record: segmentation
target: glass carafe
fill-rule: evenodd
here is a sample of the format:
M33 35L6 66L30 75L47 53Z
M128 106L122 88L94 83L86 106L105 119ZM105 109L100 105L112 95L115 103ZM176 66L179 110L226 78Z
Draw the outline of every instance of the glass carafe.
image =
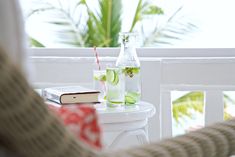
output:
M125 76L125 105L127 106L131 106L136 104L140 101L141 93L141 87L140 68L140 64L139 60L137 56L135 45L136 41L136 33L124 32L119 34L121 43L121 48L119 56L116 62L116 66L122 68L124 72Z

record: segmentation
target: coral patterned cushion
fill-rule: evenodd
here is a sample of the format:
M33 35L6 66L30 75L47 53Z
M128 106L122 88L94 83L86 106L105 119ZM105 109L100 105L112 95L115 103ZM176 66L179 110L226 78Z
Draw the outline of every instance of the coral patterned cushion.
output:
M89 145L94 148L100 149L102 148L101 139L101 129L98 123L98 119L95 108L93 106L85 105L78 105L74 104L68 105L56 105L53 103L48 102L50 103L47 103L49 107L49 109L56 113L62 121L67 128L72 132L73 132L76 137Z

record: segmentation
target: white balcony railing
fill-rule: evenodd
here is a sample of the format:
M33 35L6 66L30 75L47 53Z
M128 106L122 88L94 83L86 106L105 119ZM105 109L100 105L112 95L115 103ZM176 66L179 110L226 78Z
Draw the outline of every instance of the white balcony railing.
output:
M204 112L205 125L209 125L209 124L223 120L224 110L223 91L234 91L235 89L234 83L235 75L233 71L235 67L235 59L230 57L228 58L200 58L188 59L163 59L161 63L162 69L162 79L160 87L161 94L161 132L161 137L170 137L172 134L172 120L168 117L172 117L171 106L171 97L170 92L175 90L184 91L204 91L205 96L204 101L205 105Z
M141 70L142 82L142 99L153 103L156 107L157 114L149 121L149 128L150 140L154 141L163 138L172 136L172 114L171 110L172 106L171 101L171 91L204 91L205 95L205 108L204 113L206 125L223 120L223 112L224 108L223 95L223 91L235 91L235 49L174 49L140 49ZM92 49L62 49L58 50L54 49L34 49L32 53L31 62L35 67L34 85L41 87L56 85L79 84L89 84L92 82L93 54ZM114 61L117 54L118 49L98 49L102 56L112 56L109 59Z

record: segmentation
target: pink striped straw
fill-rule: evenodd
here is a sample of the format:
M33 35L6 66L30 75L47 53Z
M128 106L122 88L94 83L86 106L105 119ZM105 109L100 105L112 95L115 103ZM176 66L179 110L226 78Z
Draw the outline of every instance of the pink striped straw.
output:
M101 70L101 68L99 58L98 52L97 51L95 46L94 48L95 55L96 59L96 62L98 66L98 69Z

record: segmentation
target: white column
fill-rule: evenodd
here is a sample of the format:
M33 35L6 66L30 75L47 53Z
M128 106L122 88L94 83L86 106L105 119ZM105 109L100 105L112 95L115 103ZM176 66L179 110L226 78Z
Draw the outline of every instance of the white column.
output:
M204 112L205 120L205 125L209 125L216 122L224 120L223 119L224 113L224 109L223 92L221 91L214 91L210 90L205 92L205 108Z
M161 113L160 111L161 118L160 116L161 120L160 128L161 130L161 139L171 137L172 135L172 107L171 96L171 92L169 91L163 91L165 90L161 91Z

